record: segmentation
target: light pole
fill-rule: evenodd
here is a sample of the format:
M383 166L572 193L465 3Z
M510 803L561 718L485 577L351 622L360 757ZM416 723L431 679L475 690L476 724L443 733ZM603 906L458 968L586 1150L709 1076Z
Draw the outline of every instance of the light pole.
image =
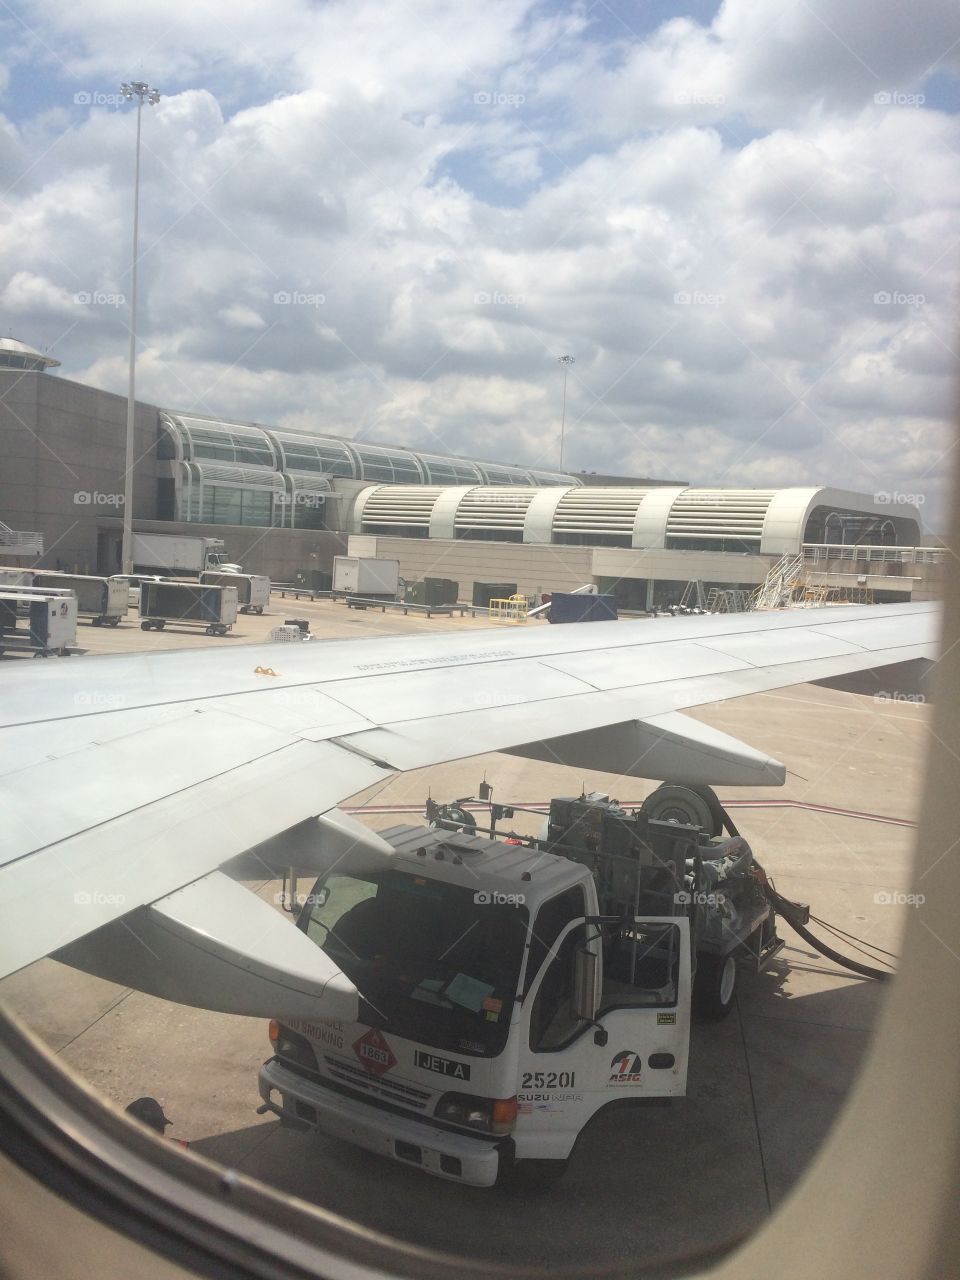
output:
M563 355L557 358L558 362L563 368L562 418L561 420L560 453L559 467L561 472L563 471L564 437L565 429L565 408L567 384L567 377L569 369L575 362L575 358L570 355Z
M129 575L133 570L133 539L132 530L134 447L136 327L139 206L140 154L142 107L145 101L155 105L160 100L160 93L143 82L134 82L121 84L121 92L127 100L137 99L137 117L132 256L131 293L129 328L129 364L125 456L122 548L122 573Z

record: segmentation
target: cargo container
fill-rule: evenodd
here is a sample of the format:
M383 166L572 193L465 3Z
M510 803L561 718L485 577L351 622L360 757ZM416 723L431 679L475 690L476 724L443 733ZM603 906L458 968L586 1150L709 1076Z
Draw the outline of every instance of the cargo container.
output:
M167 534L146 534L134 533L133 538L133 563L135 572L159 572L167 576L181 574L198 575L205 570L239 571L239 565L227 565L223 540L218 538Z
M547 616L549 623L561 623L618 620L618 614L616 596L606 595L553 592Z
M270 599L271 582L269 577L262 575L231 573L220 571L206 571L200 574L199 580L203 585L230 586L237 588L239 612L262 614Z
M367 596L393 599L397 598L399 587L399 561L349 556L335 556L333 564L333 592L354 596Z
M76 639L77 615L77 598L71 591L52 589L46 591L35 588L0 588L0 654L7 650L32 652L34 656L47 657L53 654L63 657Z
M332 590L332 570L308 569L298 571L295 576L295 585L305 590L320 592L328 592Z
M424 603L428 606L434 607L457 604L459 595L459 581L427 576L424 580Z
M80 616L89 617L94 626L106 625L117 626L128 610L128 588L126 579L119 577L104 577L39 570L33 572L33 585L42 588L66 589L72 591L77 598L77 611Z
M180 582L160 582L144 581L141 587L139 607L142 630L162 630L168 621L186 625L203 625L208 635L225 635L237 618L238 608L237 589L232 586L217 586Z
M507 599L517 593L517 583L499 583L475 581L473 585L473 592L472 603L474 607L483 608L488 608L491 599Z

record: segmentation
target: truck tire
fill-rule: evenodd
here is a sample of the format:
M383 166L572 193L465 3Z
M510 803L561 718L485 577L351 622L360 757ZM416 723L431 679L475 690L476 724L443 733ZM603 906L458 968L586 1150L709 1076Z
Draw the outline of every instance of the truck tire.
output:
M109 625L113 627L117 627L120 622L120 617L116 616L109 619Z
M736 996L738 971L735 956L731 953L722 957L709 954L699 954L693 994L695 1011L704 1019L718 1021L727 1016L733 1007Z
M95 627L100 627L104 620L100 617L96 616L91 619L91 625Z
M723 827L723 812L715 793L708 787L696 787L671 784L662 784L645 799L641 808L649 818L660 821L672 821L701 828L711 835L720 835Z
M142 630L147 631L152 630L152 624L148 621L142 621L140 625Z

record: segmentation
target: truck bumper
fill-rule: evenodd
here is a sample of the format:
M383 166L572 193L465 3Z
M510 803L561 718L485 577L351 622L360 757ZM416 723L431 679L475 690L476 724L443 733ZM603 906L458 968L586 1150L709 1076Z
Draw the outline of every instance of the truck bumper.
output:
M292 1072L275 1058L263 1064L259 1074L259 1092L266 1108L297 1128L315 1131L347 1141L370 1151L444 1179L480 1187L493 1186L499 1171L501 1140L474 1138L439 1128L425 1121L407 1119L345 1096Z

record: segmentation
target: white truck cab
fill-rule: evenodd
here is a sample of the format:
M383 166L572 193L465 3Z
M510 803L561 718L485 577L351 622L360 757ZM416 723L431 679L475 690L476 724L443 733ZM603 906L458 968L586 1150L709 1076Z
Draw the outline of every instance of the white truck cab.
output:
M539 1173L560 1172L587 1123L603 1108L624 1098L659 1099L684 1095L687 1075L695 913L681 891L692 829L678 826L659 839L660 853L645 844L646 856L616 854L604 867L530 847L432 827L398 827L382 832L397 854L375 870L349 873L337 867L316 882L297 924L336 961L361 992L360 1021L345 1023L322 1018L270 1024L275 1054L259 1072L263 1107L295 1127L318 1130L442 1177L487 1187L508 1167L536 1162Z

